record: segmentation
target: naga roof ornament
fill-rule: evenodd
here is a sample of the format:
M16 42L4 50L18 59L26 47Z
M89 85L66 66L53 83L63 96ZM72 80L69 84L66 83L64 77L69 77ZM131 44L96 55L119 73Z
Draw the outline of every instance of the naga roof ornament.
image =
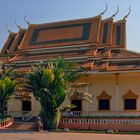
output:
M17 24L16 18L15 20L15 24L19 30L23 29Z
M127 15L125 16L124 16L123 20L126 20L129 15L131 12L131 7L129 5L129 11Z
M6 29L9 33L13 33L12 32L9 28L7 23L6 28Z
M101 16L108 10L108 4L106 4L106 7L104 11L100 13L100 17Z
M116 16L118 14L119 10L119 6L117 6L117 11L111 16L112 18Z
M30 23L31 22L27 21L26 16L25 14L24 18L24 22L25 20L26 24L30 25Z

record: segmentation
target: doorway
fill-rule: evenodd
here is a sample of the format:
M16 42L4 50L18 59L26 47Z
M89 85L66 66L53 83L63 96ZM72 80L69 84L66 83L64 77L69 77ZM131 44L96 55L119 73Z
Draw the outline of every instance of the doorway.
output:
M31 101L25 100L23 100L22 103L22 111L31 111Z

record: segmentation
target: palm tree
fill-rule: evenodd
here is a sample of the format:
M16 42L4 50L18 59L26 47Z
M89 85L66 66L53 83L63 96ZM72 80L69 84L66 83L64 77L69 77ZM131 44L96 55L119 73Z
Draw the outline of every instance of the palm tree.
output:
M68 94L66 90L67 90L67 83L73 81L80 78L81 76L81 70L76 68L74 63L68 62L63 59L57 59L54 63L52 60L48 60L48 61L45 65L45 62L42 63L34 67L32 72L28 73L26 77L27 79L27 83L25 87L31 92L33 92L34 95L37 100L40 101L41 105L41 111L40 115L42 118L47 129L55 129L57 126L58 125L61 114L61 111L63 111L70 106L62 107L62 103L63 103L65 99L67 94Z
M10 99L13 94L15 90L16 84L15 77L15 73L12 68L5 67L1 62L0 67L0 117L3 118L5 117L5 108L6 110L8 100Z
M5 110L7 106L7 103L10 98L13 94L15 90L16 83L15 80L11 80L9 77L5 77L5 78L0 80L0 112L1 118L4 118L5 116Z

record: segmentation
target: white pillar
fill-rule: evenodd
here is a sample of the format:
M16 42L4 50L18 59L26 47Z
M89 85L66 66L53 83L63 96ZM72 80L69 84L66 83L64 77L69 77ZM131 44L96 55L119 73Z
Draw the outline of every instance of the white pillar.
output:
M86 101L86 114L88 117L88 101ZM88 85L86 85L86 93L88 93Z
M31 93L31 112L33 113L34 106L33 105L33 100L34 102L33 97L33 93Z
M117 73L115 74L116 78L115 76L116 84L116 113L117 111L116 115L118 116L119 110L119 88L118 75L120 74Z

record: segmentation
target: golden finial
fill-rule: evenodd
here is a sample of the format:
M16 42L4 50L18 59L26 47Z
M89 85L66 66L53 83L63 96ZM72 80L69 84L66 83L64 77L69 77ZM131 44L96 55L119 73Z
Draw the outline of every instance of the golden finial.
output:
M129 11L127 15L125 16L124 16L123 20L126 20L129 15L131 12L131 7L129 5Z
M118 14L119 10L119 6L117 6L117 11L111 16L112 18L116 16Z
M106 7L104 11L100 13L101 17L108 9L108 4L106 4Z
M17 23L15 18L15 24L20 31L22 29Z
M24 15L24 20L29 26L30 24L30 22L28 20L27 22L26 15Z
M6 29L9 33L13 33L12 32L8 27L8 24L6 24Z

